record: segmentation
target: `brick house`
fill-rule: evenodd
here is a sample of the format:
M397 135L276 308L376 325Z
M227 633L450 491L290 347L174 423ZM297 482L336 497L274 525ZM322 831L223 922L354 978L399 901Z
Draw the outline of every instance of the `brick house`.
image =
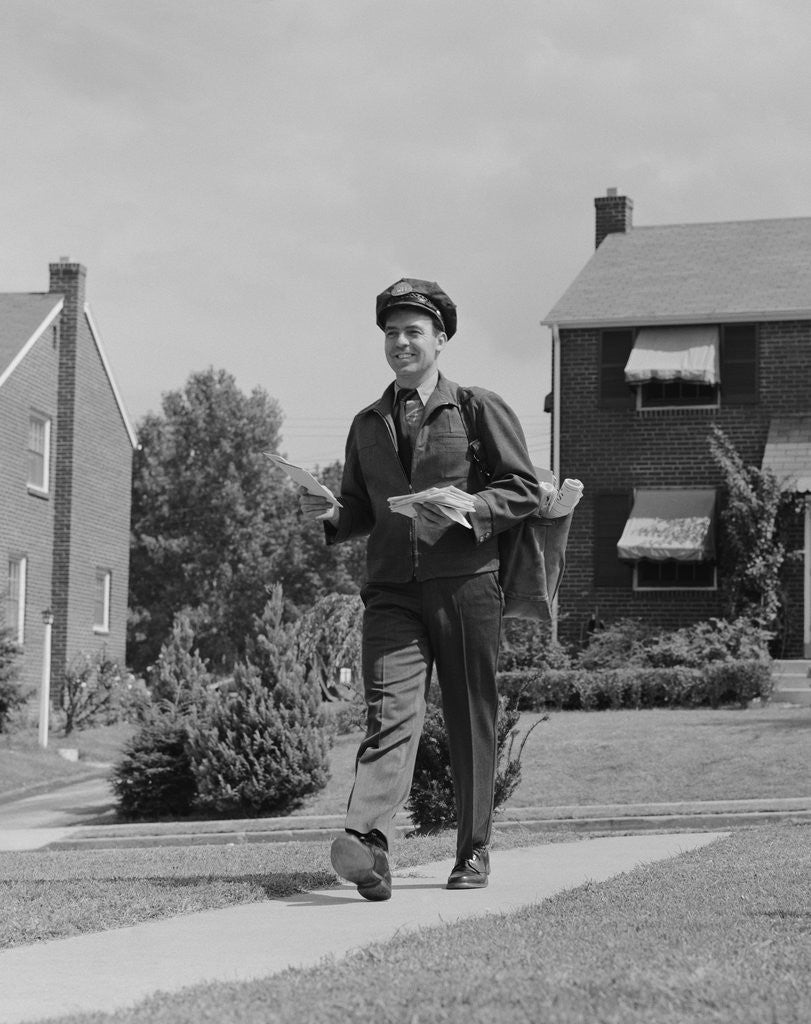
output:
M85 301L85 267L65 260L51 265L48 293L0 293L0 594L5 596L4 620L23 647L23 683L37 687L42 679L45 610L53 614L51 671L55 690L65 667L78 653L103 650L124 665L128 585L131 467L136 438L123 407L90 310Z
M811 218L632 227L633 201L610 190L596 201L596 251L544 320L553 338L552 457L557 473L582 478L586 494L572 521L566 576L559 593L559 635L583 640L590 620L612 621L628 615L669 629L720 614L715 527L720 474L708 451L712 424L719 424L747 464L773 467L785 489L811 495ZM787 568L783 657L811 657L811 510L806 497L804 516L798 516L791 544L805 554Z

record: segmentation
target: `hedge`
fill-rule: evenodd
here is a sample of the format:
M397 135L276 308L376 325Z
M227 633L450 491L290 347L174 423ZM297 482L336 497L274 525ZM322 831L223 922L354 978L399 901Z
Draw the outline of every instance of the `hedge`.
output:
M630 708L722 706L732 704L745 706L754 698L769 699L773 685L769 661L753 660L713 661L700 668L632 666L618 669L567 669L515 670L498 674L499 693L516 704L520 710L540 711L544 709L573 710L595 710Z

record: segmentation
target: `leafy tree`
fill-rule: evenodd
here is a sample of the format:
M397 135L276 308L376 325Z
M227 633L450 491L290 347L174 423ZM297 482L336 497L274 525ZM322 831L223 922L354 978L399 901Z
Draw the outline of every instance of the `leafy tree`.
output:
M161 415L148 414L139 426L133 479L128 664L142 673L154 662L178 612L186 611L193 625L201 654L216 669L228 669L243 655L252 618L262 611L273 583L285 583L287 597L294 610L333 590L352 594L358 587L358 549L349 544L325 548L322 526L302 521L294 488L283 474L273 469L261 452L280 449L282 414L277 402L259 387L243 395L231 374L211 368L191 375L183 389L164 394ZM341 467L336 465L324 471L325 483L334 484Z
M191 375L183 391L168 392L163 398L163 416L148 415L138 427L139 448L134 459L130 604L133 614L128 660L139 671L154 661L178 611L194 609L200 649L213 661L228 664L242 652L245 625L266 600L265 587L280 540L276 526L280 518L281 493L262 451L277 448L282 417L277 403L259 388L244 397L230 374L212 369Z
M274 561L274 579L283 585L286 600L297 608L306 608L331 594L357 595L364 578L365 566L365 538L359 538L337 545L326 546L323 524L304 519L299 514L297 496L288 496L284 529L285 544ZM324 467L316 467L313 474L335 493L339 495L343 464L336 462Z

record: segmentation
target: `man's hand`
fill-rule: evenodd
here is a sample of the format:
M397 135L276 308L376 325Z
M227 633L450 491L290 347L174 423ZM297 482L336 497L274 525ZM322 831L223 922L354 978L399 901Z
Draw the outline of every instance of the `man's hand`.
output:
M437 527L447 527L452 522L448 516L437 506L429 502L422 502L414 505L417 515L417 522L424 526Z
M300 487L298 492L300 508L303 515L310 520L326 522L336 527L339 520L339 508L326 497L310 494L304 487Z

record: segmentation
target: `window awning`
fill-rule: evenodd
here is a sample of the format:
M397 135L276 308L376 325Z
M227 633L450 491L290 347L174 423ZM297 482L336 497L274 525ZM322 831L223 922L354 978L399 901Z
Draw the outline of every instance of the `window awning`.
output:
M718 326L692 325L687 326L644 328L638 330L634 345L624 371L626 383L641 384L654 380L664 381L679 380L714 386L718 381Z
M774 416L770 422L769 431L762 462L763 467L771 470L775 475L782 490L799 493L811 493L811 413Z
M689 562L710 560L714 557L714 527L715 489L639 489L636 493L632 510L617 545L619 558L638 560L643 558L659 561L671 559Z

